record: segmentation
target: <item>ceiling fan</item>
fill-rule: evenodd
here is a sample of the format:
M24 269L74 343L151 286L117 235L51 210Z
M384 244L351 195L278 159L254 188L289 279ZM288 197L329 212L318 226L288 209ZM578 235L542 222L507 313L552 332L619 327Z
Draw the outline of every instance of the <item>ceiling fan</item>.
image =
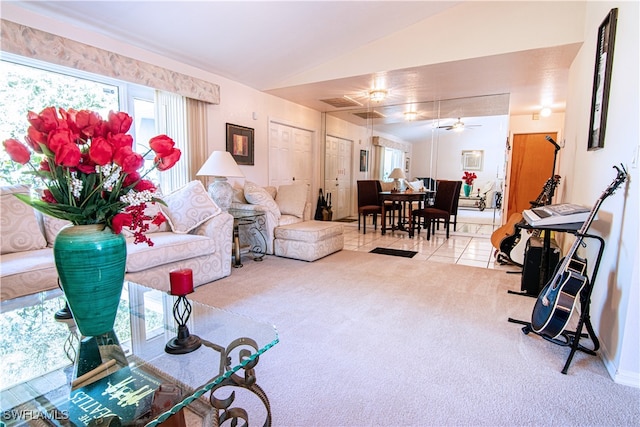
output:
M440 129L451 130L458 132L462 131L466 128L470 128L482 126L480 125L473 124L467 125L461 121L461 118L458 118L456 122L455 122L450 125L441 126L437 127Z

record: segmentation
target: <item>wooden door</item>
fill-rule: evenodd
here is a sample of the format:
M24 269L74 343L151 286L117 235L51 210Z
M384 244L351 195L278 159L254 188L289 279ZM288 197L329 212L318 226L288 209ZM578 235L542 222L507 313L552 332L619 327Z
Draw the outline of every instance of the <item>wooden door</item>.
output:
M556 140L558 134L554 133L514 134L513 138L510 171L507 212L506 218L510 218L511 214L518 213L530 208L532 203L540 194L547 180L552 177L555 151L554 145L545 139L547 135Z

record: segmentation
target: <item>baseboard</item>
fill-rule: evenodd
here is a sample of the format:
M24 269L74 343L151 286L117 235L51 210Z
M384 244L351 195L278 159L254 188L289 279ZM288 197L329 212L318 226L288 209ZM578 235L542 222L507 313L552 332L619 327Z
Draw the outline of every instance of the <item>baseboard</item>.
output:
M610 376L615 383L618 384L635 388L640 388L640 372L627 371L623 370L619 370L617 366L613 362L605 346L600 347L600 356Z

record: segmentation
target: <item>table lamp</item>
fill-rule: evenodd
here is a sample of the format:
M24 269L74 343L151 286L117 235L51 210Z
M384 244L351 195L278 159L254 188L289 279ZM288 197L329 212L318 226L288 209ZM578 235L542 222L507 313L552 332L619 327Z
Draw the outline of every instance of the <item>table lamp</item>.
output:
M400 168L394 168L388 177L394 179L394 185L395 189L400 190L402 189L402 185L400 181L402 179L406 179L406 177L404 171Z
M196 174L199 176L214 176L214 182L209 185L208 190L209 195L214 201L223 211L227 211L231 205L233 194L233 189L226 179L229 177L245 177L230 153L225 151L214 151Z

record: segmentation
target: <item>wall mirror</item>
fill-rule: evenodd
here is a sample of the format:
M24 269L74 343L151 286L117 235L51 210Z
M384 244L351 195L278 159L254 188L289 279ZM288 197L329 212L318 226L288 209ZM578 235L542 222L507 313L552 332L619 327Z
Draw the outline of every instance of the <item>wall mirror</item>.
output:
M395 166L406 170L407 179L424 178L460 180L465 166L461 161L461 152L478 153L482 155L469 156L465 163L478 175L477 186L487 186L490 181L495 182L494 187L499 189L504 178L505 158L505 142L508 137L509 94L494 95L436 101L416 102L396 102L392 99L382 103L369 102L362 106L337 109L325 112L325 158L324 179L326 191L341 192L342 196L333 195L334 204L339 203L345 204L344 212L355 212L357 208L355 186L358 179L383 179ZM368 169L360 172L360 150L368 151Z

